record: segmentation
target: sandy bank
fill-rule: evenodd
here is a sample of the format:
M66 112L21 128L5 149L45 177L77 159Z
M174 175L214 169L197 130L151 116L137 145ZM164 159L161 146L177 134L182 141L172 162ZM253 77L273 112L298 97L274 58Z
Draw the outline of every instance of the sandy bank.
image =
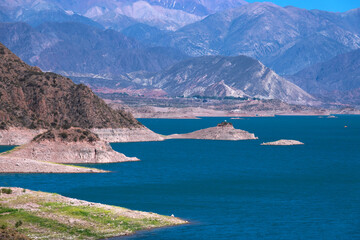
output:
M246 140L259 139L252 133L250 133L246 131L238 129L235 129L231 123L222 123L218 125L218 126L200 130L191 133L183 134L175 134L167 136L166 139L193 139L216 140L230 140L234 141L241 140Z
M127 129L129 128L107 129L91 129L92 132L98 135L101 140L108 142L136 142L157 141L161 141L165 138L161 135L156 133L145 127L140 127L139 128L135 128Z
M39 134L40 134L47 131L43 129L35 130L23 128L10 128L6 130L0 130L0 145L22 145L31 142L32 139Z
M303 145L305 144L299 141L293 140L287 140L283 139L281 140L280 140L272 142L263 143L260 145L268 145L281 146L298 145Z
M97 169L81 167L72 166L59 164L48 162L44 162L30 159L2 156L0 156L0 173L103 173L107 171Z
M0 219L0 225L5 224L9 226L14 226L14 223L21 220L22 224L17 230L34 239L99 239L117 236L132 234L137 231L167 226L171 226L188 223L178 218L163 216L158 214L131 210L119 207L84 201L49 193L26 190L19 188L10 188L12 192L9 195L4 193L0 195L0 208L3 214Z

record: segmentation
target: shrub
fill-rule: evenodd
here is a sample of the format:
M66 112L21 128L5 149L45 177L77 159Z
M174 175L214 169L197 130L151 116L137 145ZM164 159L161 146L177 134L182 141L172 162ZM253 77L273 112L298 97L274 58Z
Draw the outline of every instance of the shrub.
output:
M0 125L0 130L6 130L7 128L7 126L5 122L1 122Z
M12 194L12 190L9 188L2 188L1 191L1 193L8 194Z
M67 139L68 135L66 132L62 132L58 135L63 139Z
M92 143L92 142L96 141L96 138L92 137L94 136L89 136L88 139L88 141Z
M21 220L17 221L15 224L15 228L17 228L21 226L23 224Z

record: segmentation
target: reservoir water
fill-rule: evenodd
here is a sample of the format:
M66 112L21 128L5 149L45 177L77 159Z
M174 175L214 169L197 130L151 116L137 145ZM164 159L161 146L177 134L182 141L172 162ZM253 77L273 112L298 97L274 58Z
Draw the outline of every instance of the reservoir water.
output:
M189 220L191 224L183 226L142 232L122 239L177 239L309 239L360 239L360 116L339 116L335 118L301 117L249 118L238 119L220 118L205 118L193 120L176 120L140 119L147 127L161 134L184 133L213 126L225 119L233 123L235 127L254 133L260 140L240 141L170 140L162 142L124 143L111 144L114 149L127 155L141 158L140 162L121 163L90 166L113 171L105 174L0 174L0 186L15 186L57 193L70 197L146 211L175 216ZM292 139L304 142L304 146L261 146L261 142L274 141L281 139ZM10 148L0 147L1 152Z

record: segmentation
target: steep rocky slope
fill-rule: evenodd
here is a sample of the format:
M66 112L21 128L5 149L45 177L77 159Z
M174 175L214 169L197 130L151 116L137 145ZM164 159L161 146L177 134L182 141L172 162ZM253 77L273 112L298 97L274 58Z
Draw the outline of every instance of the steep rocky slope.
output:
M289 79L310 93L318 96L327 102L335 102L360 105L360 49L344 54L342 54L328 61L306 68L292 76Z
M108 107L104 101L99 98L87 87L83 85L76 85L69 79L53 73L44 73L39 68L30 66L26 64L3 45L0 42L0 120L3 129L10 127L41 128L79 126L83 128L122 128L141 127L142 125L129 114L121 111L115 111Z
M162 89L167 92L170 96L182 96L186 97L193 96L218 97L223 97L227 96L245 98L278 99L290 103L306 104L315 100L313 97L294 84L284 79L258 61L249 57L243 56L234 57L212 56L194 58L183 61L164 71L148 79L133 80L139 84L148 85Z

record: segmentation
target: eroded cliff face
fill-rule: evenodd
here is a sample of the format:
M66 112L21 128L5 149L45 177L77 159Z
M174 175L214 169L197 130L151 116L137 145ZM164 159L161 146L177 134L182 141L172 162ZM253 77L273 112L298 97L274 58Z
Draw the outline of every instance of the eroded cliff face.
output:
M35 137L31 143L21 146L6 154L7 157L12 158L22 158L58 163L108 163L130 161L137 161L140 159L126 157L125 155L114 151L108 143L99 139L98 136L87 130L79 128L72 128L65 130L50 130Z
M78 85L74 84L70 79L53 73L44 73L38 68L29 66L0 43L0 128L5 129L12 127L22 127L31 129L52 128L66 128L72 126L86 128L134 128L142 126L131 114L120 110L113 110L101 99L94 94L89 88L82 84Z

